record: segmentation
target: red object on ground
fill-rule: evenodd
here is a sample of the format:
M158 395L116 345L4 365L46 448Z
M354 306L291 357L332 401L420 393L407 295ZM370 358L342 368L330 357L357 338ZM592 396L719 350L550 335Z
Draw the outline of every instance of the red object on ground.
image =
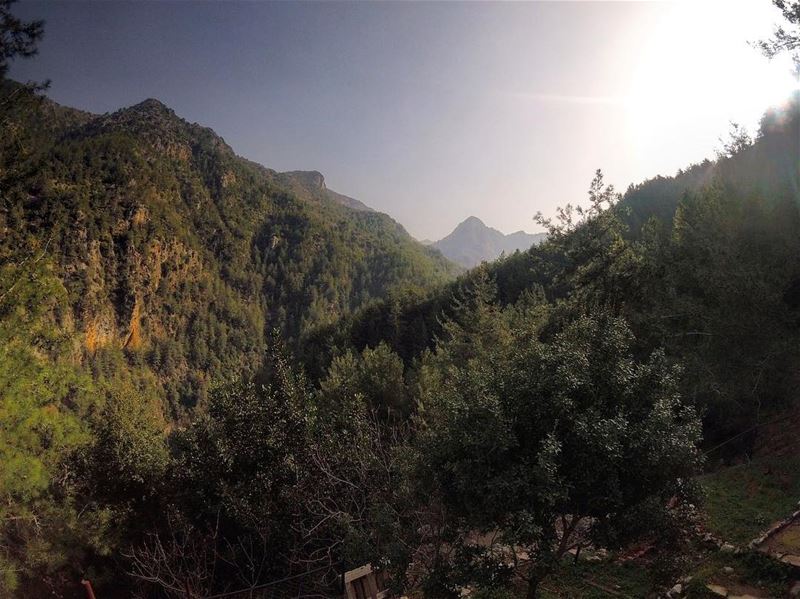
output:
M87 597L87 599L96 599L90 580L81 580L81 584L84 585L86 591Z

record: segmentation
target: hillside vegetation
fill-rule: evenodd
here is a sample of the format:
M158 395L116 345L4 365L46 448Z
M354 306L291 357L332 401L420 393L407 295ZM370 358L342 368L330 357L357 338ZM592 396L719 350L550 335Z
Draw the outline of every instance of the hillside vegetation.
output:
M147 493L141 470L164 472L168 459L165 433L206 410L210 390L232 382L251 379L263 369L268 350L279 341L291 346L308 330L329 323L396 288L429 288L452 278L458 269L435 251L419 245L395 221L325 187L320 173L278 173L239 157L212 130L184 121L155 99L110 114L94 115L58 105L13 82L4 81L0 90L0 409L3 425L0 442L3 541L0 545L0 589L17 588L20 580L58 586L48 576L85 555L106 555L114 546L110 511L96 507L97 480L89 481L86 448L94 442L97 460L120 467L112 478L124 486L111 493L127 506ZM90 498L78 506L75 492L85 481Z
M467 273L446 287L419 294L396 294L364 307L353 316L308 337L307 364L310 373L323 371L331 348L351 347L357 351L385 342L410 367L444 335L442 315L452 316L477 279L487 278L495 289L491 304L502 310L538 301L550 306L560 323L605 308L626 319L636 335L638 352L663 347L668 358L683 365L682 392L703 412L708 441L732 435L769 419L767 413L793 405L800 355L797 342L800 329L800 202L798 194L800 143L800 108L796 100L765 115L757 139L743 143L717 160L692 166L670 178L661 176L632 187L619 197L596 177L590 192L592 207L583 216L568 207L560 221L548 222L551 237L545 243ZM743 435L734 452L752 445L753 435Z
M94 116L31 97L3 108L3 194L0 210L0 254L8 269L41 251L66 292L67 313L59 315L65 330L74 335L81 360L101 361L106 354L123 352L127 361L151 370L164 391L172 415L179 415L204 399L212 382L251 375L261 363L268 332L275 328L289 342L315 326L327 324L396 287L426 287L448 279L456 269L435 252L422 247L386 215L342 206L339 195L326 189L320 173L277 173L236 156L221 138L208 129L187 123L154 99L111 114ZM4 98L21 90L10 82L3 87Z

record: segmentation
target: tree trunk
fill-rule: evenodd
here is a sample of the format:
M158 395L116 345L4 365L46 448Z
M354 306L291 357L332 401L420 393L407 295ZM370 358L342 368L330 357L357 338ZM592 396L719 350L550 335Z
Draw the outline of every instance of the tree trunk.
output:
M539 578L531 578L528 582L528 587L526 597L526 599L537 599L538 595Z

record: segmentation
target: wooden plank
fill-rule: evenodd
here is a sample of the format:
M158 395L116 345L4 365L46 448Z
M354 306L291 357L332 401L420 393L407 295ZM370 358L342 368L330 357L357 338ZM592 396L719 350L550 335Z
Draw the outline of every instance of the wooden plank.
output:
M346 599L389 599L393 596L390 590L380 590L384 583L384 575L372 568L371 564L368 564L346 572L344 576L345 584L345 593Z
M378 593L378 589L376 577L374 571L372 571L368 574L364 578L366 589L368 596L372 599L377 599Z
M372 569L371 564L367 564L367 565L351 570L345 573L345 584L349 583L356 579L361 578L368 575L372 573Z

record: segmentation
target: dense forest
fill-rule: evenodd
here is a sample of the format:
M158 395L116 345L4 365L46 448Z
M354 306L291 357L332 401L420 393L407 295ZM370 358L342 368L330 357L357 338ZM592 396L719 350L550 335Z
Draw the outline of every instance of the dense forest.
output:
M686 535L703 500L696 474L751 452L761 425L794 408L800 368L800 98L767 113L754 140L738 132L715 159L616 193L597 171L582 207L564 206L553 219L536 217L549 234L544 243L465 272L414 240L391 218L326 188L319 172L279 173L239 157L214 131L186 122L155 99L103 116L58 106L36 87L3 79L0 89L0 551L0 596L83 597L80 579L91 579L99 597L205 597L312 570L314 592L334 597L342 570L370 563L385 571L394 590L426 597L539 597L543 581L586 546L617 550L650 538L658 556L655 582L664 587L680 572ZM4 25L17 45L3 47L1 76L10 58L33 53L42 25L16 21L2 0Z
M15 511L49 486L57 457L82 445L99 432L91 423L107 425L116 417L136 431L142 418L162 433L206 410L210 388L253 378L262 370L266 351L277 338L291 347L301 335L397 288L424 288L452 278L458 270L438 253L415 242L396 222L326 188L320 173L277 173L240 158L212 131L186 122L154 99L109 115L92 115L55 104L26 87L7 80L2 85L2 197L0 201L0 312L2 319L3 458L10 497L17 497L8 512L15 525L34 515ZM132 465L143 466L134 455L120 455ZM16 579L16 566L5 569L9 581Z

